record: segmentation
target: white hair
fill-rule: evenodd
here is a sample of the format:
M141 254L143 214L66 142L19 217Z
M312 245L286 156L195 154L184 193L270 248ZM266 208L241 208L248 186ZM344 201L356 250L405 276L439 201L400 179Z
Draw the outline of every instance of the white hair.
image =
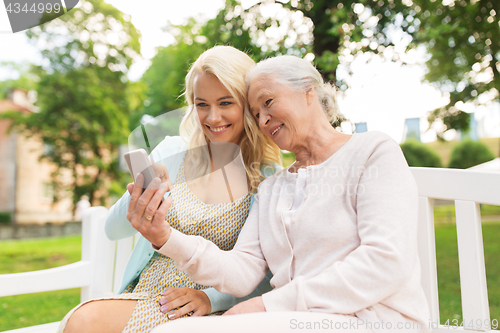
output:
M284 55L262 60L248 71L245 81L248 89L252 80L259 76L264 76L279 84L283 84L296 91L306 92L314 88L323 109L330 123L334 123L338 115L338 110L336 98L337 90L333 84L324 81L323 78L316 68L308 61L294 56Z

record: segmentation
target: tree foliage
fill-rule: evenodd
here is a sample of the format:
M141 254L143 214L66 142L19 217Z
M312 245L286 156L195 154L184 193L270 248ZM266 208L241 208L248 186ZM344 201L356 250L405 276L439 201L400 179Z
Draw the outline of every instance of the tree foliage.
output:
M226 0L224 8L218 13L216 17L207 21L203 21L192 18L181 25L167 25L166 30L175 36L175 42L171 45L159 48L156 56L152 59L152 63L141 79L148 87L146 104L142 113L154 116L181 107L184 103L184 99L179 97L183 90L184 78L191 64L203 51L216 45L231 45L247 53L256 61L271 56L283 54L294 54L298 56L304 56L310 49L312 23L299 11L287 9L280 3L266 2L267 9L271 8L271 14L263 10L264 4L259 3L245 10L237 0ZM281 12L278 16L273 15L277 12ZM137 124L138 118L133 123Z
M405 46L404 52L424 45L430 56L426 62L428 72L424 79L439 87L443 93L449 93L450 102L442 108L432 111L428 118L431 124L440 118L444 125L438 135L442 139L442 132L452 128L466 132L469 127L469 115L463 111L463 104L469 102L476 105L494 100L498 101L500 97L500 28L499 15L500 7L492 0L418 0L404 1L386 0L374 1L368 0L346 1L307 0L287 2L287 7L300 10L314 22L313 32L314 38L313 49L318 67L332 80L335 76L335 70L339 64L348 62L361 52L380 53L394 61L401 57L401 52L394 52L398 44ZM404 42L405 37L410 42Z
M207 21L203 21L190 18L185 23L178 25L167 25L165 30L175 36L175 42L168 46L158 48L156 56L152 60L152 64L140 79L147 87L145 105L142 112L137 114L130 125L137 126L142 113L153 116L179 108L186 104L181 96L184 88L184 79L191 65L203 51L216 45L230 45L246 52L256 60L260 60L264 56L273 53L264 51L257 44L257 39L254 33L258 26L264 25L248 18L254 14L245 14L240 4L235 0L226 0L225 7L218 13L216 17Z
M17 78L13 78L2 81L0 81L0 99L6 99L10 90L16 88L21 88L30 91L36 91L37 87L37 83L39 79L32 71L32 65L26 63L22 63L4 62L0 63L0 67L8 68L9 70L18 74L20 76Z
M428 119L432 122L436 119L443 119L445 128L453 128L467 131L469 126L469 116L460 109L463 104L469 102L476 105L500 99L500 27L499 14L500 8L497 2L492 0L467 1L463 0L451 1L428 1L420 0L414 2L412 7L415 13L414 25L417 31L413 35L412 47L422 44L426 45L431 56L427 62L428 72L425 77L428 81L438 85L443 92L449 93L450 101L446 106L433 112Z
M97 196L106 179L116 178L116 146L123 141L128 131L136 127L145 113L154 116L183 106L185 100L179 97L183 90L184 78L191 63L205 50L217 44L230 45L245 51L257 61L269 56L288 54L310 57L326 79L333 81L342 89L347 89L347 83L338 80L339 65L349 73L349 65L357 56L366 53L404 62L404 52L424 45L430 56L426 63L428 72L425 78L450 96L450 103L429 116L431 122L443 120L442 132L450 128L467 131L470 116L463 111L463 102L476 104L499 99L500 30L497 6L493 0L318 0L260 1L246 9L236 0L226 0L224 8L211 20L203 21L192 18L181 25L169 25L165 28L176 37L172 45L159 48L149 68L139 82L129 83L125 75L139 49L139 33L129 21L128 17L102 0L83 1L81 7L49 23L29 30L27 34L33 41L45 46L41 52L49 65L30 72L37 75L40 112L25 119L12 114L19 129L24 129L56 147L48 158L63 168L87 170L75 181L74 191L76 198L85 193ZM0 84L0 93L6 90L11 83ZM97 166L99 171L92 171L91 165Z
M467 131L470 117L463 110L463 103L469 102L476 105L494 100L498 101L500 97L500 29L499 14L500 8L494 0L408 0L404 1L390 0L350 0L346 1L330 0L291 0L272 4L290 11L289 18L299 11L305 18L300 25L289 24L283 15L272 19L263 18L257 14L263 7L270 6L271 1L261 1L250 8L242 11L233 10L244 20L252 18L252 38L269 35L270 30L287 26L278 39L273 41L271 48L277 54L313 52L315 64L327 79L337 81L336 70L341 63L349 73L349 64L357 55L367 52L375 55L379 54L389 59L405 62L403 53L421 46L425 47L430 56L426 63L428 70L425 80L438 86L443 93L449 93L450 102L442 108L434 111L429 115L430 124L439 119L444 123L439 134L440 139L443 132L450 128ZM302 38L295 42L293 38L305 25L309 28L310 38ZM341 82L337 82L342 89L348 88ZM231 12L228 6L226 1L226 11ZM266 51L267 45L260 49ZM308 36L303 31L301 36Z
M345 60L359 52L383 53L385 57L391 55L397 59L400 55L386 50L394 48L398 43L398 29L411 42L407 43L405 51L421 46L425 46L430 56L426 63L428 71L424 79L439 87L443 93L449 93L450 102L442 108L433 111L429 116L430 124L439 119L444 123L439 134L440 139L443 132L450 128L467 131L469 127L469 115L463 111L463 104L469 102L476 105L494 100L498 101L500 97L500 25L498 13L500 7L492 0L423 0L401 1L384 0L378 1L313 1L313 6L302 5L298 1L296 6L314 21L314 52L318 58L318 63L331 77L334 66L340 63L345 53ZM348 48L353 52L344 52ZM324 43L330 45L325 48Z
M157 49L157 54L152 60L151 65L142 76L141 82L147 86L145 94L145 105L142 112L137 114L131 122L131 126L135 128L143 114L154 116L179 108L184 105L184 99L180 96L184 86L184 78L188 71L190 64L204 51L205 45L194 40L195 36L190 30L198 28L197 23L194 19L190 19L184 26L179 26L176 37L176 42L166 47L161 47Z
M25 117L17 113L7 114L14 122L15 128L31 136L38 137L51 147L43 157L58 166L58 172L53 175L58 194L64 194L64 190L69 190L75 203L84 194L89 194L91 202L102 202L107 196L105 188L108 183L118 177L117 160L117 146L125 141L128 134L128 118L131 106L140 104L134 97L141 87L129 83L125 75L133 60L139 53L139 33L130 22L129 18L114 7L101 0L82 1L82 6L51 22L28 30L27 35L35 43L46 46L41 50L46 64L36 70L40 80L38 87L38 105L41 111ZM73 179L71 184L64 183L60 174L69 169Z

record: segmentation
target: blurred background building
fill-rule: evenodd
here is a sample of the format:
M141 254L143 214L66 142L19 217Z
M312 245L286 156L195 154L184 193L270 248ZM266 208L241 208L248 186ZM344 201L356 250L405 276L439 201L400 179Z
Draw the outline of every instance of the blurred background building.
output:
M44 149L50 149L50 147L44 146L41 141L34 138L30 138L15 132L8 132L10 120L0 120L0 211L4 219L9 218L14 222L21 224L41 224L47 222L60 223L72 220L71 200L66 198L54 204L55 189L51 179L51 174L54 170L54 166L39 160ZM28 90L16 88L10 91L7 99L0 100L0 113L11 111L23 113L31 113L37 111L28 98Z

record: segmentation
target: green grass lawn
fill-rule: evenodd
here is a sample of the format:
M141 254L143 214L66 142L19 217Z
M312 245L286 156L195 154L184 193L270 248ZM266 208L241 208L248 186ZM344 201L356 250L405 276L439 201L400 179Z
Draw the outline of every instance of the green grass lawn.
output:
M0 241L0 273L10 273L35 270L58 266L80 260L81 238L76 236L58 238L12 241ZM79 289L57 291L0 298L0 331L57 321L61 320L64 315L72 308L80 302ZM460 289L456 232L455 224L436 224L436 233L439 294L441 323L445 323L447 319L457 319L461 321ZM500 265L498 261L500 257L500 221L484 223L483 228L483 238L485 249L485 259L491 318L500 320Z
M448 318L450 321L457 318L460 323L462 319L459 272L457 240L455 224L437 224L435 229L437 260L440 313L441 323L444 324ZM500 221L484 223L482 227L486 269L487 281L491 320L500 321L500 264L498 260L500 253Z
M16 240L0 241L0 274L38 270L55 267L79 261L81 257L81 236L69 236L68 237L22 240ZM0 331L46 323L60 321L67 312L79 303L80 297L80 289L73 289L5 297L0 297Z

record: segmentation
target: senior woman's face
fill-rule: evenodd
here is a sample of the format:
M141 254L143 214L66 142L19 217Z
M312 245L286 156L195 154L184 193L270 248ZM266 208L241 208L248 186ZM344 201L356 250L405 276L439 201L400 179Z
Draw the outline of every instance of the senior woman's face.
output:
M256 117L262 132L269 137L282 149L293 151L294 142L298 142L306 134L307 126L304 126L308 120L306 110L308 106L305 92L297 92L284 85L274 82L264 76L257 76L250 84L248 96L251 113Z

